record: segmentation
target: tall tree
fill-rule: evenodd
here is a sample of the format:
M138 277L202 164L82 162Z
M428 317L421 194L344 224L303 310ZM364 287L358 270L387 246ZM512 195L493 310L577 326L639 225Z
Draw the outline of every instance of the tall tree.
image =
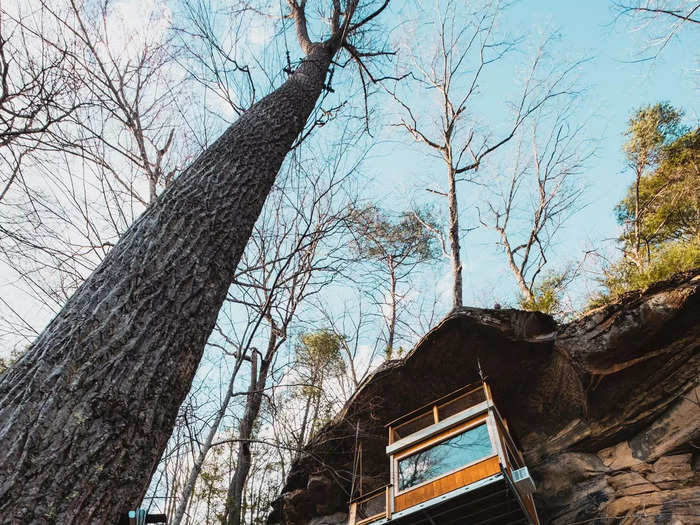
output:
M28 350L0 379L0 479L0 512L14 522L31 523L47 519L62 523L112 523L120 513L138 504L170 434L178 408L186 394L245 245L283 159L299 135L321 92L333 57L342 47L356 49L349 40L386 7L388 0L364 16L358 12L358 0L334 1L329 11L330 37L314 42L307 24L306 1L288 0L289 16L294 20L298 41L305 58L284 84L250 108L155 200L112 248L95 272L82 284Z
M642 181L641 192L645 203L646 215L642 225L642 234L646 242L657 245L669 241L689 241L700 238L700 128L696 128L683 134L664 149L662 161L657 169Z
M418 265L437 258L435 237L433 231L437 229L432 218L424 212L405 212L394 222L386 213L375 206L369 206L355 211L352 217L356 233L355 245L360 257L379 266L380 283L388 283L388 289L384 285L379 286L379 293L382 297L380 304L388 307L388 312L383 314L386 330L386 355L390 360L394 352L400 302L402 293L399 289L401 283L405 281Z
M658 166L665 147L677 138L681 132L680 123L683 114L666 102L639 108L630 119L625 133L627 140L623 147L629 166L635 177L633 185L633 202L632 209L618 215L625 225L623 236L626 247L624 251L625 256L639 268L643 268L649 261L649 245L642 237L642 223L647 212L647 207L651 202L645 203L640 198L640 189L643 177Z
M250 442L276 354L287 339L287 332L296 315L297 310L309 295L315 294L328 284L343 263L340 257L323 254L337 253L338 230L343 229L348 207L338 196L349 176L333 172L327 178L319 172L320 161L314 155L315 169L312 173L305 173L299 162L290 162L284 176L274 187L257 222L235 275L231 289L209 345L220 349L234 360L226 391L198 448L180 493L176 496L177 506L170 518L172 525L182 523L201 470L225 419L232 410L230 405L234 397L245 397L244 415L240 421L238 431L238 446L232 481L229 489L231 502L227 507L228 521L235 515L240 519L240 504L248 472L252 462ZM237 391L237 375L244 360L254 369L247 393ZM334 152L341 157L347 150L343 148Z
M404 45L408 67L414 69L413 93L406 94L392 93L402 112L399 126L405 129L414 140L425 145L444 165L446 189L427 188L429 191L446 199L448 211L447 235L453 283L452 297L454 309L463 305L462 251L458 196L458 183L468 181L474 181L477 171L486 158L511 140L525 120L536 110L549 100L567 91L570 73L577 66L553 67L546 72L545 49L551 39L546 39L530 62L522 90L513 103L513 110L505 117L503 130L495 131L477 119L472 108L480 94L480 85L486 73L516 48L518 40L497 36L498 22L506 6L504 2L494 0L466 6L461 2L449 0L436 5L434 14L428 11L420 13L433 22L426 26L433 33L419 37L434 45L414 46L416 35ZM426 96L411 100L414 92L424 91ZM427 97L437 102L432 105L424 104Z
M268 215L255 229L249 249L238 273L231 303L259 313L268 332L266 344L257 355L251 355L251 380L238 430L238 442L235 465L228 490L226 508L226 525L240 525L244 519L243 497L253 460L251 443L259 418L265 393L270 387L270 377L277 354L287 340L291 326L308 297L318 293L333 280L345 263L340 253L344 227L349 211L347 203L337 203L340 186L347 176L333 178L327 183L318 176L308 178L307 184L294 181L296 198L282 191L276 206L271 206ZM302 178L294 171L291 176L296 179Z
M297 395L303 402L303 407L301 411L301 424L296 433L295 461L301 454L304 446L314 434L331 416L335 408L324 396L324 390L327 386L328 381L343 374L345 367L341 349L345 336L328 329L323 329L300 335L299 342L296 346L296 370L299 377L301 386Z
M538 111L523 129L514 147L512 167L504 178L494 174L494 181L503 181L502 185L495 183L487 199L485 212L478 207L480 224L495 231L509 267L519 290L521 307L553 313L558 308L557 293L566 281L563 275L553 279L545 270L551 256L557 234L568 218L581 208L579 202L585 185L581 180L585 163L592 155L591 143L583 138L584 128L574 122L574 109L579 96L575 92L560 99L558 107L553 111Z
M603 304L630 290L643 288L657 281L670 278L675 272L689 270L700 266L700 129L696 128L685 133L659 151L659 160L656 168L645 173L639 182L632 183L625 198L618 204L616 211L625 231L619 240L624 254L634 253L636 241L632 224L640 209L638 230L642 245L641 266L634 258L627 256L603 269L601 283L606 290L592 299L590 306Z

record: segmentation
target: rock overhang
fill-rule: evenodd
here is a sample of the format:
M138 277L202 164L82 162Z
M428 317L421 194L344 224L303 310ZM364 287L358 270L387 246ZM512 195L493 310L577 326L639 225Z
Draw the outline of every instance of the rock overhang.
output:
M641 292L631 293L614 303L567 324L559 325L548 315L520 310L463 308L452 311L402 359L387 362L367 378L338 415L309 444L300 462L295 466L270 521L275 522L287 511L287 523L307 523L306 518L342 511L349 492L356 438L363 442L364 471L368 485L386 484L388 465L385 454L386 423L453 390L479 379L477 359L490 382L498 407L508 421L536 476L547 485L551 465L573 453L585 458L572 464L599 464L598 451L629 441L633 455L657 449L664 432L654 428L654 421L677 405L682 396L696 385L700 368L700 270L682 274ZM606 483L602 495L615 490Z

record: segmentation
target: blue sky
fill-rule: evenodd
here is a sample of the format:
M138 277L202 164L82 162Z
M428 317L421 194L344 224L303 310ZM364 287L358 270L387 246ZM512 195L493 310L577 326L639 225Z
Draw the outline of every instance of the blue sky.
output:
M607 255L615 255L613 239L619 230L612 210L632 180L621 150L627 120L634 108L664 100L685 109L687 123L696 125L700 108L700 61L697 51L700 47L700 32L693 27L683 29L664 49L658 58L652 61L639 61L654 50L641 53L651 33L647 30L634 31L627 19L616 20L609 2L601 0L591 2L530 0L516 3L502 20L504 30L536 39L539 33L555 30L561 35L554 51L564 60L590 59L582 68L581 83L586 89L580 117L586 120L586 135L597 142L596 156L589 161L583 175L587 190L583 198L586 207L569 221L552 255L553 268L580 258L586 249L597 248ZM374 192L387 208L399 211L414 202L433 202L443 214L447 207L440 197L429 198L417 180L425 181L433 176L439 184L444 179L441 164L427 156L428 150L399 134L385 135L392 139L376 145L365 168L374 179ZM516 288L505 262L505 257L498 251L493 233L476 230L464 239L465 289L464 304L489 305L489 301L514 302ZM503 106L498 104L498 97L514 86L514 72L508 64L492 69L482 88L489 100L478 108L482 120L497 123L503 119ZM459 192L466 225L470 227L469 215L473 210L470 200L474 194L474 188L463 184ZM582 279L574 288L573 293L579 304L596 283ZM444 278L439 286L446 287L450 280Z
M700 109L700 32L697 27L683 28L654 61L638 61L647 54L639 54L654 28L632 31L634 24L627 20L616 21L609 0L580 1L568 0L521 0L510 7L502 21L504 31L536 40L540 33L555 30L561 35L554 48L562 60L591 59L582 67L581 84L587 88L580 113L587 123L587 135L597 142L596 156L590 161L582 177L588 189L584 197L586 207L568 223L550 257L553 269L581 258L584 250L596 248L609 255L616 255L613 240L619 231L612 211L633 178L626 169L621 149L626 121L634 108L664 100L685 109L687 123L697 125ZM385 119L376 119L375 143L361 171L370 179L358 174L357 185L363 187L365 199L376 200L387 209L400 212L415 204L433 204L444 218L446 211L445 201L424 191L426 186L441 186L444 178L442 165L428 155L428 151L402 134L380 126L389 122ZM514 304L517 296L515 283L491 231L475 231L465 236L463 243L465 294L464 301L466 305L490 306L495 302ZM496 128L504 121L504 99L515 89L518 72L509 61L491 69L482 83L483 99L476 109L481 120ZM257 17L246 27L245 38L249 55L263 58L276 86L286 78L280 63L284 55L283 39L275 32L275 23L269 18ZM114 34L132 30L137 21L146 19L142 10L154 9L159 14L170 2L166 0L118 0L111 22ZM15 306L39 325L50 318L51 312L36 309L31 298L17 292L15 275L0 268L0 294L16 301ZM449 265L444 261L425 270L408 293L409 298L428 297L427 289L436 287L445 293L450 286ZM390 9L381 19L384 29L396 27L396 34L415 16L414 4L432 7L436 0L393 0ZM463 184L460 191L464 227L475 226L474 201L477 194L474 187ZM360 99L356 71L347 71L353 86L338 84L335 101L348 99L358 107ZM212 139L235 116L220 103L219 118L210 131ZM589 275L576 284L573 294L580 304L595 283ZM338 138L337 128L330 125L314 131L314 139L331 142ZM259 65L251 60L254 75L260 82L259 96L270 88ZM376 96L372 100L386 118L390 110L386 97ZM293 61L301 57L291 30L286 35ZM450 307L449 297L443 292L441 312L445 313ZM221 18L223 36L232 34L226 18ZM525 58L530 44L526 42L514 58ZM164 22L170 21L170 10L167 15L154 20ZM277 53L264 54L266 48L276 48Z

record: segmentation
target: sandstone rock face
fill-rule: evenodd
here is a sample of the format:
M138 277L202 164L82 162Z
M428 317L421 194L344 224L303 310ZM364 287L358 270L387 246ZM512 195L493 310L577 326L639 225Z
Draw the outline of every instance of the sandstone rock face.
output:
M486 373L499 409L505 416L537 483L536 500L542 524L700 524L700 270L683 274L641 292L630 293L618 302L594 311L570 324L558 325L547 315L513 310L489 310L465 308L452 312L403 359L386 363L367 380L331 424L316 436L301 461L295 466L268 522L293 525L334 525L346 522L356 430L363 443L364 486L368 490L386 483L388 476L385 423L459 387L478 379L477 357Z

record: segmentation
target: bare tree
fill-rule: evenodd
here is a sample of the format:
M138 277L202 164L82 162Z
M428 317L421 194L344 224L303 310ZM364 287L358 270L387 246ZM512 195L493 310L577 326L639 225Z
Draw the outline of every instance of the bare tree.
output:
M68 56L59 50L52 49L42 41L37 42L21 23L17 22L4 7L0 5L0 203L7 196L11 186L21 178L21 169L38 148L51 148L51 142L55 140L59 125L66 120L79 105L75 98L74 84L67 73L70 69ZM41 47L39 54L42 60L36 60L30 48L36 44Z
M204 100L215 99L213 107L222 106L227 108L231 116L239 117L256 101L260 88L254 77L255 69L246 63L253 57L262 75L272 75L274 68L263 63L266 55L260 56L248 51L245 40L246 30L256 18L260 18L249 4L236 4L219 6L209 0L182 0L183 19L176 28L177 61L195 85L195 90ZM201 116L205 124L197 135L204 137L204 145L211 130L211 120L226 119L227 115L216 112L206 104Z
M172 510L169 514L174 525L181 524L189 506L196 484L200 478L204 464L213 445L234 396L241 394L236 389L238 374L244 361L250 362L253 370L257 361L257 350L249 345L244 348L237 346L228 350L235 358L232 371L229 376L228 383L223 397L208 428L205 432L203 441L198 443L198 449L191 467L184 477L181 490L175 491L171 500L173 504Z
M635 32L643 31L649 34L648 46L642 52L653 50L653 54L642 59L646 60L658 57L671 40L686 26L691 31L697 30L700 24L700 3L695 0L634 0L630 1L613 1L613 7L619 17L625 17L633 24L632 28Z
M7 27L13 27L7 44L21 49L21 53L13 52L16 61L25 56L26 70L42 65L48 78L40 80L46 91L60 80L63 84L62 102L70 111L33 142L21 141L3 149L25 159L24 166L0 207L0 263L12 270L25 291L44 314L32 316L27 337L34 337L49 315L56 313L84 279L101 261L116 241L180 169L182 160L175 160L175 152L186 158L186 134L178 129L176 118L181 118L180 112L173 109L173 100L182 93L182 84L174 70L173 55L164 14L146 12L138 27L127 27L117 3L46 2L39 0L2 11ZM41 97L51 102L51 92Z
M574 124L573 108L578 96L574 94L559 101L560 105L552 111L539 111L522 130L513 155L513 164L502 188L493 192L486 205L488 210L479 214L480 224L495 231L519 290L522 303L532 309L539 309L535 286L549 260L556 235L567 219L580 208L580 200L584 186L581 180L586 162L593 153L590 144L583 136L584 126Z
M341 48L357 49L365 27L386 7L388 0L362 14L356 1L334 1L329 11L329 37L314 41L310 35L305 1L288 0L289 16L295 21L297 38L305 58L284 84L250 108L155 200L124 234L17 363L0 378L0 440L6 445L0 453L0 474L4 480L0 495L0 512L14 520L28 522L49 517L62 523L109 522L143 497L150 476L166 444L179 407L186 394L243 250L282 161L303 129L323 89L330 63Z
M310 178L307 184L297 186L298 197L292 199L288 194L281 195L277 206L271 206L270 216L263 216L252 236L252 244L234 282L237 291L231 299L232 303L261 313L268 332L265 350L259 353L259 367L251 354L254 370L238 432L239 441L235 466L227 497L226 520L227 525L240 525L243 517L242 500L252 462L251 441L259 416L265 391L269 388L271 370L278 351L287 340L291 324L295 321L299 310L309 297L317 294L334 280L345 264L344 258L340 256L349 208L346 203L338 203L339 186L346 177L331 178L330 184L324 185L318 177Z
M242 415L237 419L236 444L225 512L227 520L239 520L243 517L242 500L246 486L249 470L254 464L252 441L266 392L270 389L269 378L277 353L287 340L289 327L297 318L297 312L310 296L316 295L331 282L346 263L341 254L346 220L350 210L346 199L350 198L346 188L350 173L358 167L355 159L348 164L342 161L353 148L353 142L340 138L332 151L314 152L306 145L287 165L282 183L274 188L256 225L233 280L233 284L208 347L221 350L233 360L225 394L203 432L190 470L177 497L172 522L179 525L185 518L196 519L188 510L203 467L211 449L220 443L222 421L236 411L231 404L235 397L243 400ZM251 378L246 389L242 389L238 373L244 361L250 365Z
M355 296L351 299L344 300L341 311L334 311L333 306L326 301L319 299L313 306L318 313L318 317L309 328L323 326L337 334L342 334L343 338L339 340L340 348L343 357L345 374L340 378L339 385L343 402L349 399L374 367L380 363L382 350L381 346L382 338L378 332L376 325L376 313L365 303L366 293L362 286L355 290Z
M496 134L474 116L472 106L479 95L483 76L518 46L520 40L498 37L496 24L507 4L496 0L467 8L455 1L449 0L437 5L434 20L435 32L427 37L433 45L416 46L406 43L406 52L410 66L414 71L414 87L436 97L437 103L426 111L421 110L426 98L420 97L420 106L409 101L396 90L391 92L401 109L402 115L398 126L402 127L418 142L423 144L444 163L447 189L428 188L429 192L446 198L448 207L448 227L446 252L450 259L453 278L453 307L461 307L463 302L461 235L457 186L459 182L473 182L480 166L487 157L510 141L527 118L550 100L568 91L569 74L575 67L559 68L547 67L545 51L549 38L540 46L529 64L522 90L512 105L512 110L505 120L504 129Z

